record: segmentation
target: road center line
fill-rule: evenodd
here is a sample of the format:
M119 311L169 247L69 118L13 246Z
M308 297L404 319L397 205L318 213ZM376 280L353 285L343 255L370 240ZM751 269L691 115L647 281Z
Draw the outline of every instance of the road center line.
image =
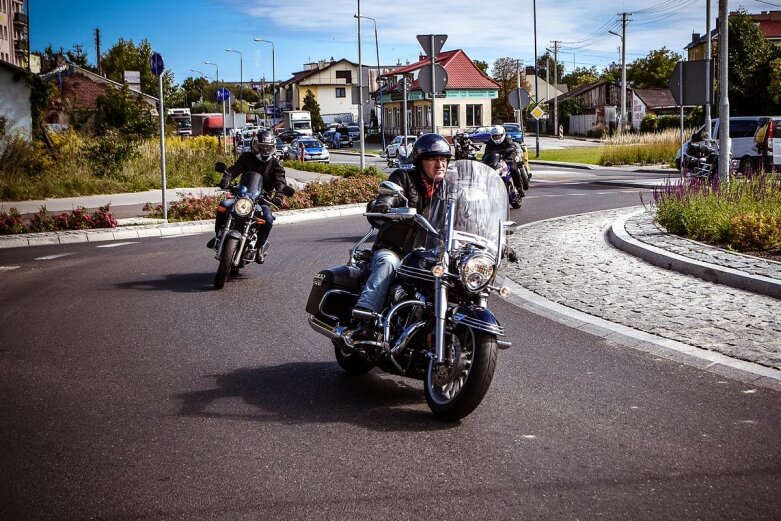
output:
M70 252L72 253L67 253L52 255L35 258L34 260L40 261L45 260L51 260L75 254L75 252Z
M136 241L134 242L125 242L115 243L103 245L95 246L98 248L110 248L127 245L139 243Z

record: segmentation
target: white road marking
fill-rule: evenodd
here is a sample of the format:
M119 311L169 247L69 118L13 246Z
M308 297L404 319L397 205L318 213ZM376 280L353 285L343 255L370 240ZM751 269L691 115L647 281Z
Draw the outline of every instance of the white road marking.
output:
M67 253L52 255L35 258L34 260L40 261L45 260L51 260L76 254L74 253L76 252L70 252L72 253Z
M139 243L136 241L134 242L124 242L108 244L96 246L98 248L110 248L127 245Z
M203 234L205 232L191 232L187 233L184 233L176 235L172 235L162 236L158 238L165 239L169 239L190 236Z
M0 272L4 271L8 271L20 268L20 266L0 266Z

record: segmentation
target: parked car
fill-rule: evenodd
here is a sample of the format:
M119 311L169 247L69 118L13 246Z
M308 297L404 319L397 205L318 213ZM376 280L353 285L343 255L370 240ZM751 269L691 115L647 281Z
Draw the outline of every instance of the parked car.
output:
M286 130L278 134L278 137L285 143L290 143L296 139L304 137L311 137L297 131L290 130Z
M322 140L328 148L333 147L334 141L335 130L328 130L322 134ZM353 140L350 135L346 132L340 132L340 148L349 147L353 147Z
M502 125L505 129L506 135L511 138L514 142L520 143L524 142L524 134L519 124L513 123L506 123Z
M288 159L298 160L302 160L301 155L302 146L304 150L303 161L312 161L330 163L330 155L324 144L320 141L311 137L305 136L294 140L290 145L287 155Z
M766 120L767 116L736 116L730 118L729 130L731 141L731 157L735 170L744 175L751 175L758 170L761 159L754 145L754 135L758 127ZM691 142L697 142L702 140L704 125L692 134L691 138L684 143L682 150L686 150ZM719 118L712 118L711 139L718 140L721 128ZM681 149L676 152L676 167L680 169Z
M385 152L385 157L390 158L396 157L398 149L404 139L404 135L397 135L387 146ZM405 144L409 149L413 145L417 138L417 136L411 135L407 135Z
M251 138L243 138L237 147L237 152L240 153L247 152L251 151L251 144L253 139Z
M348 133L350 137L353 141L360 140L360 136L361 134L360 130L360 126L356 125L349 125L347 128Z
M478 127L470 127L465 130L465 134L475 143L487 143L490 139L490 126L482 126Z

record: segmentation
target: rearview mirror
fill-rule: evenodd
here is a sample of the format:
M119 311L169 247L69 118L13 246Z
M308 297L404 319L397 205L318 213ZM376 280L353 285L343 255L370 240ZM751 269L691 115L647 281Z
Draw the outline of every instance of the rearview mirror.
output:
M388 180L380 182L379 187L379 195L398 195L403 196L403 188L399 185Z

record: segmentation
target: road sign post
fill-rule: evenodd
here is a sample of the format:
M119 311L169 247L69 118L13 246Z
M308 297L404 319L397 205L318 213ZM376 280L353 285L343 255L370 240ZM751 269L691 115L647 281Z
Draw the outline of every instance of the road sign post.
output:
M417 39L421 45L426 54L430 58L430 81L432 90L431 102L432 132L436 134L436 115L435 106L437 79L437 72L436 56L438 55L447 39L447 35L417 35ZM418 79L420 83L422 77L429 77L429 71L420 71ZM444 82L447 83L447 76L444 74ZM438 66L440 70L444 73L444 68ZM442 92L444 92L445 85L442 85Z
M218 101L222 101L222 111L223 133L222 131L223 149L226 154L227 152L227 141L225 121L226 119L226 108L225 103L230 100L231 94L228 88L222 87L217 90L217 95Z
M152 72L158 77L159 103L159 124L160 140L161 162L161 175L162 193L161 198L163 213L163 220L167 223L167 213L166 190L167 183L166 174L165 132L165 114L163 94L162 76L164 71L164 62L162 56L157 53L153 53L150 59L150 67Z

